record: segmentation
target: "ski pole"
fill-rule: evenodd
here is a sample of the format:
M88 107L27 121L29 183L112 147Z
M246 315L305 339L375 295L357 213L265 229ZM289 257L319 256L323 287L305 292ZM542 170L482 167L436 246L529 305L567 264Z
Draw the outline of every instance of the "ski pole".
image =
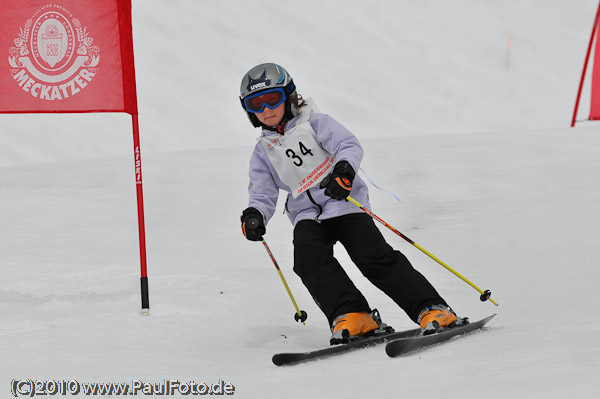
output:
M455 275L475 289L481 294L480 299L483 302L488 300L498 307L498 305L495 301L491 299L491 291L487 290L483 291L469 280L456 271L425 249L389 224L361 204L350 196L349 195L346 199L350 202L355 205L376 220L384 225L389 229L411 244Z
M296 321L301 321L305 326L305 321L307 318L307 314L304 310L300 310L296 302L286 281L281 270L278 265L269 247L264 239L261 239L262 243L276 268L286 290L296 310L294 317Z

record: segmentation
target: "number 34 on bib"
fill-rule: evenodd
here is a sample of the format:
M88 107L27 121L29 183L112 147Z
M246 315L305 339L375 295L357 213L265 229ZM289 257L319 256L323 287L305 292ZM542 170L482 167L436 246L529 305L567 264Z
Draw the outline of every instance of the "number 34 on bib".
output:
M280 178L291 190L292 195L295 199L302 193L321 181L329 172L334 162L334 157L324 149L320 145L316 139L316 134L307 121L298 125L276 139L271 136L262 138L262 142L270 160Z

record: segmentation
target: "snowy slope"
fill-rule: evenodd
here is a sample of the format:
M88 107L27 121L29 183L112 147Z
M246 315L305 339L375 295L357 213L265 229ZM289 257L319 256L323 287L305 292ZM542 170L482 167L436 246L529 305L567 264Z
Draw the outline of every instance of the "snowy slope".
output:
M4 283L0 289L0 389L7 393L13 378L117 382L179 380L212 383L222 379L236 386L234 397L250 398L361 397L414 397L437 391L451 397L594 398L598 392L600 316L593 309L598 300L597 230L600 127L588 122L575 129L567 129L596 1L563 2L503 1L384 1L368 6L363 2L181 1L133 0L143 161L150 287L151 317L139 317L139 265L130 123L125 115L0 115L0 161L0 269ZM239 213L245 206L248 160L255 136L235 99L242 74L252 65L268 60L278 61L289 69L301 90L360 137L367 152L362 167L380 185L402 197L401 204L372 188L373 211L483 288L491 289L499 307L478 301L478 293L387 230L383 234L430 279L459 313L475 319L498 312L487 331L413 356L389 360L380 347L290 368L275 368L269 359L274 352L321 348L330 336L325 320L292 270L291 227L279 209L266 237L301 308L310 314L306 327L294 322L292 305L262 245L245 241L239 232ZM413 328L409 319L386 297L367 283L340 249L339 257L372 304L396 329ZM507 35L514 36L510 64L505 66Z
M155 152L228 147L232 142L249 145L255 140L236 98L242 76L251 66L271 60L288 67L301 93L313 97L319 106L337 117L364 138L395 137L426 133L437 134L568 127L597 2L582 0L576 2L520 0L507 0L500 2L474 0L378 1L376 5L362 1L304 1L240 0L195 2L188 0L133 0L134 41L143 152ZM130 120L122 115L2 115L0 166L37 162L128 156L130 152ZM507 48L509 37L513 37L510 55ZM580 118L585 118L585 97Z

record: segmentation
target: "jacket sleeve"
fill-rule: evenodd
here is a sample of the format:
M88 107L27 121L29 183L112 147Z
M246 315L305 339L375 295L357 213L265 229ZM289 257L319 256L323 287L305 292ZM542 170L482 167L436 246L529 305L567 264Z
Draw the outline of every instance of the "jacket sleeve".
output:
M252 156L250 162L249 176L250 180L248 189L249 195L249 207L253 207L259 210L263 216L265 226L275 212L279 191L267 162L260 156L260 143L258 143Z
M327 151L335 157L335 163L343 160L347 161L357 173L361 163L364 151L360 143L355 135L330 116L326 114L312 114L310 123L316 133L320 145Z

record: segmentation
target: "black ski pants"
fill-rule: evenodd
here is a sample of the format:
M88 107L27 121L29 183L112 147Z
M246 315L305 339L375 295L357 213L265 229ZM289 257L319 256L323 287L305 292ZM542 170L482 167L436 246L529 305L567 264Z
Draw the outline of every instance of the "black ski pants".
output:
M420 311L431 304L447 304L423 275L414 269L406 257L388 244L370 216L363 213L355 213L321 221L305 220L298 222L294 229L294 271L301 279L331 324L337 316L350 312L371 311L366 299L353 283L335 257L333 249L335 243L339 241L344 247L352 260L366 278L398 304L415 323Z

